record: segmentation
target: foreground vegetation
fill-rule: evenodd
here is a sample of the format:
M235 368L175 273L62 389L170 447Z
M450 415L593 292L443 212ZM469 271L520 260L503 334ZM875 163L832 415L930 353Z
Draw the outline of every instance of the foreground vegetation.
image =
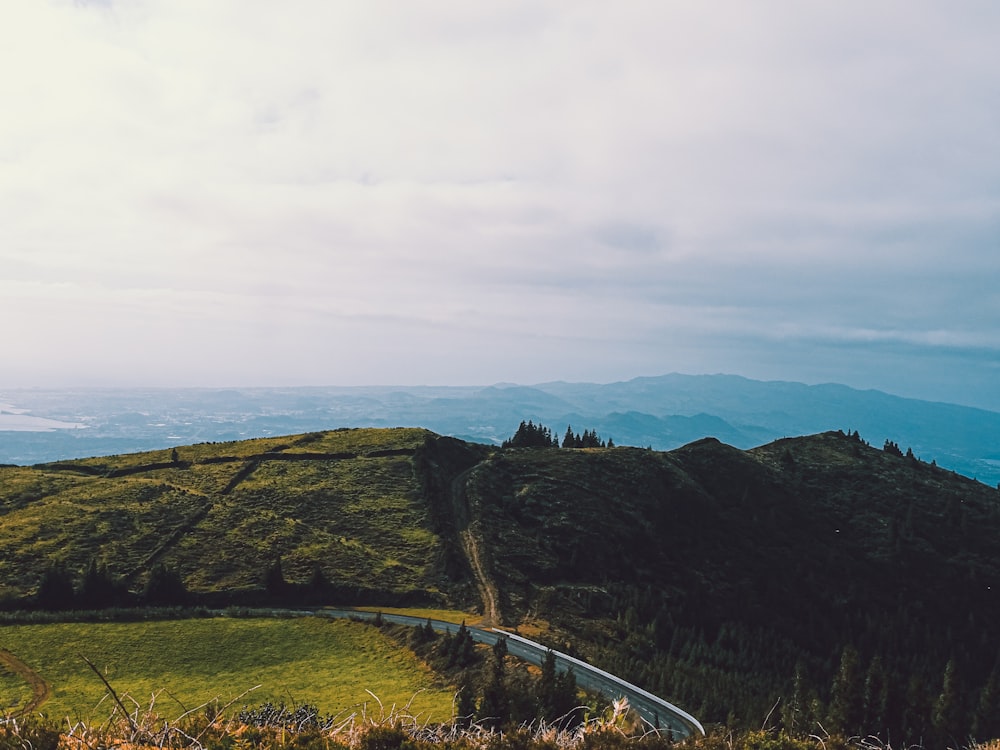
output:
M0 720L0 750L56 750L60 748L191 748L199 750L226 750L249 747L265 750L888 750L919 747L914 745L891 745L874 738L832 736L828 734L794 735L781 730L716 731L678 741L665 734L638 730L628 719L627 706L618 703L608 711L568 730L542 723L498 731L478 725L465 726L454 723L430 724L396 707L345 716L321 716L312 707L296 710L266 705L235 718L200 710L169 721L153 711L138 708L128 715L122 711L100 725L81 722L61 727L45 720ZM954 750L1000 750L1000 741L946 746Z

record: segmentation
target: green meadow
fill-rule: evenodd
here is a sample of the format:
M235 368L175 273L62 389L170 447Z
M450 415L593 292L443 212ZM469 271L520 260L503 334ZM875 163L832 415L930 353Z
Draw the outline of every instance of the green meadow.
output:
M374 627L352 621L315 618L275 619L216 618L132 623L70 623L0 626L0 647L13 654L44 680L50 689L48 699L37 709L52 719L100 721L109 717L113 705L104 684L83 658L94 664L130 710L154 704L158 715L174 718L205 703L216 702L220 708L232 702L235 709L268 701L290 705L314 704L322 713L380 712L379 704L367 691L374 693L386 708L410 704L410 713L431 720L448 720L452 711L452 691L438 681L429 668ZM32 691L23 679L0 667L0 710L10 711L27 703Z

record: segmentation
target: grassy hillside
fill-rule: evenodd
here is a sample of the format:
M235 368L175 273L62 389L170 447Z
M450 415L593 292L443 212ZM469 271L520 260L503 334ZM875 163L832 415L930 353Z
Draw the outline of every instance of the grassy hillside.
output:
M235 701L234 708L266 702L310 704L329 714L355 710L369 702L378 711L369 689L387 706L411 704L411 710L429 720L450 720L453 692L436 683L428 668L374 627L344 620L296 619L239 619L219 618L123 623L73 623L5 626L0 629L0 646L13 653L45 682L49 693L38 709L53 719L101 723L114 709L105 687L83 659L88 658L132 708L134 702L168 717L216 700L219 707ZM0 682L0 691L9 709L26 704L32 695L27 682L12 675Z
M758 728L768 712L790 729L823 726L900 737L936 737L941 743L1000 735L1000 666L1000 491L837 432L779 441L745 452L708 438L667 453L638 449L492 449L416 430L370 430L310 434L47 465L0 469L0 586L22 604L38 587L45 567L57 560L79 576L94 558L139 591L154 565L178 570L189 590L206 597L262 597L264 573L280 557L285 578L303 584L286 595L302 600L457 607L489 601L488 614L510 626L533 624L542 639L580 653L691 711L703 721ZM329 582L320 596L305 584L318 569Z
M287 580L307 582L318 568L335 587L433 600L439 596L446 555L428 504L425 480L415 468L419 451L435 438L424 430L371 430L311 434L289 438L198 445L165 451L25 467L0 467L0 546L7 552L0 561L0 595L19 597L37 590L44 568L57 560L72 571L83 571L93 558L139 590L153 565L161 563L179 571L191 592L247 590L261 587L264 571L280 557Z

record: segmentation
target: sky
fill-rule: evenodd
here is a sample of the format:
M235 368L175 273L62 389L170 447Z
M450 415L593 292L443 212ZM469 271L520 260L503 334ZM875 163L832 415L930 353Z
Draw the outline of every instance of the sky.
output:
M830 382L1000 410L1000 4L994 0L654 1L338 0L29 0L0 7L0 387L441 384L537 383L554 380L608 382L664 373L733 373L760 379Z

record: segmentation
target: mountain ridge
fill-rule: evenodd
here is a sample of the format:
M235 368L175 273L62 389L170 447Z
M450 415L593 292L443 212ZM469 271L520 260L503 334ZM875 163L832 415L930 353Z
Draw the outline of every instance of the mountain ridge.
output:
M576 429L592 428L619 444L669 450L711 433L743 449L783 437L812 434L830 429L855 430L876 446L889 439L921 457L996 486L1000 477L1000 414L972 407L906 398L874 390L859 390L836 384L809 385L787 381L757 381L734 375L690 375L670 374L605 384L555 382L529 385L402 387L396 386L229 389L80 390L69 393L46 391L9 391L3 396L34 416L85 425L82 429L41 433L0 431L0 463L28 464L91 455L153 449L197 440L228 440L347 427L417 425L467 440L497 444L510 435L522 418L545 422L560 436L568 423Z

